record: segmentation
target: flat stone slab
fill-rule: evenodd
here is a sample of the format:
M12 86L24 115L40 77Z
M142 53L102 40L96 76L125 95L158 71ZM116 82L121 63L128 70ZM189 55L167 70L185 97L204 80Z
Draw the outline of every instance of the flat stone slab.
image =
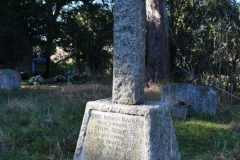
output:
M16 88L20 89L21 87L21 77L19 72L9 69L0 69L0 89L11 89Z
M171 118L171 109L167 103L159 102L146 102L142 105L129 105L115 104L111 102L111 98L97 101L88 102L86 108L80 132L74 157L74 160L155 160L159 159L166 160L180 160L180 154L179 154L177 142Z
M189 109L196 114L200 114L205 113L212 115L216 115L217 105L217 91L211 87L204 86L191 84L179 83L171 83L164 85L162 88L162 94L161 101L169 103L172 107L180 102L184 102L186 105L190 105L191 106Z

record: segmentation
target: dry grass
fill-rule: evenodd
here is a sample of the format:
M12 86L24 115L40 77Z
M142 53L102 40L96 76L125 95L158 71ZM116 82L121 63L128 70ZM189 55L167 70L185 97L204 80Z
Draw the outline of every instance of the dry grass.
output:
M99 84L90 84L78 85L74 85L70 83L66 84L68 85L61 86L57 86L57 87L54 91L53 89L53 94L56 96L67 98L71 100L71 99L75 99L77 98L81 99L81 101L85 103L88 101L100 99L104 98L111 97L111 87Z
M240 146L236 146L232 151L227 151L219 152L214 158L214 160L240 160Z
M67 98L72 99L79 98L84 102L90 101L92 100L96 100L108 97L111 97L112 93L112 86L108 85L96 84L89 83L81 85L74 85L70 83L66 84L68 85L52 86L51 89L51 94L54 94L55 96ZM161 97L161 87L157 84L153 84L148 87L145 87L144 90L145 94L145 98L146 100L155 101L160 101Z
M112 87L110 86L99 84L86 84L77 86L70 83L65 86L60 87L62 91L55 94L63 94L67 93L69 97L73 97L72 98L76 97L80 97L85 100L87 101L92 100L103 99L101 98L111 97L112 91ZM144 89L145 95L145 99L147 100L160 101L161 96L160 87L158 84L153 84L148 87L145 87Z
M30 100L32 99L24 99L14 98L10 100L9 98L6 102L5 100L4 103L6 107L7 110L12 111L22 111L27 112L31 111L35 108L36 108L35 104Z
M161 99L161 87L157 84L152 84L148 87L145 87L144 89L145 95L145 99L151 101L160 101Z
M96 100L94 99L99 99L111 96L111 87L99 84L91 84L79 85L77 88L75 85L69 84L68 85L64 87L66 88L62 88L64 92L68 93L69 95L73 95L78 94L79 97L87 99Z

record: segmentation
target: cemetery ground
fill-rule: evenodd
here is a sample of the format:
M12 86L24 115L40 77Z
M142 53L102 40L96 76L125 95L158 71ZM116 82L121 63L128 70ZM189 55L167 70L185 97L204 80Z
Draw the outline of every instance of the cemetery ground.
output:
M73 84L67 83L58 85L52 84L48 84L37 86L27 85L23 85L21 90L0 91L0 160L62 160L73 159L73 156L86 104L89 101L110 97L112 92L111 87L111 82L103 81L98 82L88 82L84 84ZM174 125L182 160L238 160L240 159L240 105L236 103L232 105L219 103L216 117L207 115L203 115L196 117L188 118L184 120L173 118ZM160 100L160 84L145 88L146 99L154 101Z

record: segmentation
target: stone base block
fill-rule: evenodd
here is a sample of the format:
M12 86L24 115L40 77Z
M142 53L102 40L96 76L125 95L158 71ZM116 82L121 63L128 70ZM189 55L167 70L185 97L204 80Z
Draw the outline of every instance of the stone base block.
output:
M131 105L113 104L110 98L98 101L88 102L86 108L74 156L74 160L180 160L180 156L171 117L171 110L168 103L160 102L146 102L142 105Z
M174 105L172 109L172 116L179 118L185 119L190 115L189 111L190 113L190 105Z

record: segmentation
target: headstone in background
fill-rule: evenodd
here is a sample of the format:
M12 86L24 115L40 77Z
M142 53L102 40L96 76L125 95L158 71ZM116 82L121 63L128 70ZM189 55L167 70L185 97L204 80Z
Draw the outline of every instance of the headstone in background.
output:
M179 83L171 83L164 85L162 88L162 94L161 101L166 102L168 102L172 107L180 102L184 102L186 105L190 105L189 110L190 108L190 112L194 112L194 114L200 114L204 113L212 115L216 115L217 105L217 92L211 87L204 86L191 84Z
M32 59L32 74L35 75L43 75L43 77L46 73L47 68L46 64L47 66L47 62L46 58L42 57L36 57Z
M15 67L15 70L20 73L21 79L22 80L28 80L30 78L31 72L31 66L29 65L25 65L27 66L21 66Z
M20 73L16 71L9 69L0 69L0 89L11 89L16 88L20 89L21 87L21 80Z

